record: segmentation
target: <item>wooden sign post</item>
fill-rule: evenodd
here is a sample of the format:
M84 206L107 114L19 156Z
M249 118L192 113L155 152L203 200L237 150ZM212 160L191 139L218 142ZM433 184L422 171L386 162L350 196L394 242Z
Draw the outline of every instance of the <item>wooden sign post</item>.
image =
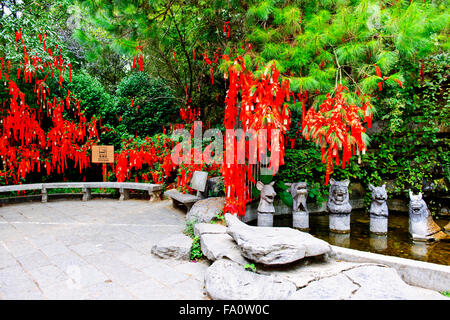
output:
M109 163L114 163L114 146L108 145L93 145L92 148L92 163L99 163L103 164L103 182L106 182L106 172L107 174L106 165Z

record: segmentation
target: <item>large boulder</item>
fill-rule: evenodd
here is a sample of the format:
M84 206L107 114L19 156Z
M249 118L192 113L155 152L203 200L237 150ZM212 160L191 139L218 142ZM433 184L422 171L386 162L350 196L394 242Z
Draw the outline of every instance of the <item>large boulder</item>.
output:
M200 235L200 243L202 252L206 258L212 261L215 261L223 258L227 258L242 265L249 263L242 255L238 247L231 236L225 233L219 234L206 234L208 233Z
M205 276L205 288L210 297L215 300L286 300L296 289L295 285L288 281L276 278L272 276L261 275L257 273L245 270L241 265L228 260L221 259L213 263L207 270Z
M153 246L151 250L152 254L165 259L170 258L184 260L189 260L192 244L192 239L184 234L176 234L171 236L160 241L160 242Z
M243 256L255 262L267 265L276 265L287 264L302 259L306 257L322 255L331 252L331 246L325 241L318 239L307 233L290 228L259 227L249 226L242 222L235 216L228 213L225 216L227 227L227 233L233 237L240 249Z
M328 277L319 277L290 296L291 300L338 300L405 300L448 299L437 292L421 288L408 285L403 281L394 269L379 265L368 265L351 268L335 275Z
M212 197L214 198L209 198L197 201L192 207L189 211L186 216L186 221L191 221L191 222L195 221L195 223L208 223L215 218L218 214L222 212L225 204L225 197Z
M220 224L202 223L198 223L194 225L194 235L196 236L200 236L204 234L225 234L227 230L226 227Z

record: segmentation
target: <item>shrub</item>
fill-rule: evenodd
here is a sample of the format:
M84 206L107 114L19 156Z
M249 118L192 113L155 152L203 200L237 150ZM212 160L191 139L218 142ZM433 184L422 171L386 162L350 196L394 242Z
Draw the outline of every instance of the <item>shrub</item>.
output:
M117 127L119 132L128 134L134 136L136 135L142 137L151 136L158 132L161 132L164 124L168 127L170 122L176 118L178 114L178 109L175 104L175 99L172 93L162 80L151 79L146 73L141 72L137 72L123 79L119 85L116 93L117 101L115 113L121 120Z

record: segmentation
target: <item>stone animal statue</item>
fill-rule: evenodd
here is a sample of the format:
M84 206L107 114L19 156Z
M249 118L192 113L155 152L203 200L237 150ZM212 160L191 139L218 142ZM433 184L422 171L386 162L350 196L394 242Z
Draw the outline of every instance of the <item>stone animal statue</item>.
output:
M422 197L422 192L415 196L410 190L409 195L410 199L409 208L409 231L411 235L414 240L423 241L429 241L450 240L450 236L445 233L445 229L436 224L432 217L430 212L425 202Z
M327 204L327 208L330 213L335 214L346 214L351 212L352 208L349 201L349 193L348 188L350 181L347 179L343 181L335 181L334 179L330 179L330 183L329 196Z
M370 214L371 215L383 217L388 217L388 207L386 203L387 198L386 185L384 184L380 187L376 187L371 184L369 184L369 188L372 192L372 201L369 212Z
M276 193L273 187L275 181L270 182L270 183L265 185L260 181L258 181L256 185L257 189L261 192L260 201L257 211L261 213L274 213L275 211L273 203L274 199L275 199Z
M306 204L306 200L308 195L307 182L300 182L296 183L285 183L285 185L291 187L285 191L289 191L292 196L293 202L293 212L304 212L308 213L307 205Z

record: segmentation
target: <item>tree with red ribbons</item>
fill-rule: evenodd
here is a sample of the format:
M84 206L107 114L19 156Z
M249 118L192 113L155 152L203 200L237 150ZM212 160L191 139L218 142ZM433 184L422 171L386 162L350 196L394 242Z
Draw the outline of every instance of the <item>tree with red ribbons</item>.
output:
M47 38L45 34L40 34L39 39L46 56L40 56L34 48L27 48L21 32L16 31L16 44L23 52L22 61L7 61L7 68L3 68L4 58L1 59L0 77L8 96L1 102L2 106L0 121L2 129L0 143L0 156L2 160L0 174L4 178L6 183L20 183L30 172L43 170L48 175L55 171L59 174L66 170L70 161L81 171L90 165L90 147L98 142L97 120L94 116L89 123L80 107L80 102L68 91L65 99L52 96L48 83L49 79L57 77L58 87L63 90L64 77L67 71L71 79L71 65L65 63L58 48L51 48L47 46ZM26 97L24 91L26 87L33 84L36 97L36 104L30 103L30 97Z

